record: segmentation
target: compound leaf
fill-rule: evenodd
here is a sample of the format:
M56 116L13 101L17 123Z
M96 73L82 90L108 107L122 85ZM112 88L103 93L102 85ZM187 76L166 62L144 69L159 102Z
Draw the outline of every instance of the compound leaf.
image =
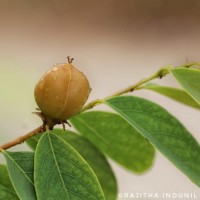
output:
M141 87L152 91L153 91L168 97L186 105L196 108L200 109L200 105L190 96L183 90L176 88L171 87L163 86L157 84L151 83L149 83Z
M35 186L38 198L38 200L56 200L61 200L65 199L71 200L88 199L105 200L105 198L100 185L96 176L92 170L83 158L65 141L61 138L51 132L46 132L40 139L36 149L35 158L35 170L34 174L35 182Z
M199 69L189 68L174 68L176 69L172 69L171 72L172 74L179 83L188 94L199 104L200 104L200 71Z
M70 144L86 161L88 163L95 173L100 183L104 193L106 200L116 200L117 196L117 182L113 172L105 156L88 140L72 131L64 131L61 129L56 129L52 130L52 132L60 137ZM27 144L34 150L35 150L39 140L42 135L42 133L31 138L27 141Z
M130 125L120 116L116 114L105 112L95 111L80 114L70 120L71 122L80 133L97 147L98 149L124 167L132 171L137 173L141 173L147 170L152 164L154 157L154 149L147 139L146 139L138 133L138 131Z
M53 133L59 136L67 142L74 148L78 151L79 154L83 157L93 170L95 173L100 183L104 193L106 200L116 200L117 198L117 184L116 179L108 162L105 157L93 144L83 137L74 133L75 132L68 131L64 131L60 129L56 129L52 131L54 132Z
M144 99L138 97L128 96L122 96L118 97L115 97L108 100L105 103L116 111L139 132L151 142L162 153L178 168L184 173L196 184L200 187L200 147L198 143L183 125L174 117L170 113L160 106L154 103Z
M21 200L28 200L26 199L33 200L37 200L34 187L33 178L34 158L34 153L30 152L15 152L3 151L4 157L6 158L8 169L9 174L13 185L16 192Z

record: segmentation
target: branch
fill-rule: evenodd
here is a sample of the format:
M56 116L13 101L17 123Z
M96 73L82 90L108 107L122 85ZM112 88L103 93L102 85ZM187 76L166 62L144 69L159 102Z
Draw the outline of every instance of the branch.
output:
M1 146L0 145L0 150L2 153L2 151L10 148L17 145L22 143L33 136L43 132L44 130L44 126L41 126L37 128L26 134L11 141Z
M87 110L91 109L96 106L113 97L122 95L126 93L133 92L134 90L141 89L140 86L143 85L143 84L155 79L160 78L160 79L170 73L171 69L172 69L171 65L167 65L159 70L155 73L149 77L141 80L133 85L125 88L120 91L117 92L109 96L102 99L97 99L90 102L90 103L83 107L81 111L79 112L81 113ZM191 62L193 63L189 63L182 66L176 67L179 68L185 68L196 67L200 67L200 63L196 62Z
M170 73L171 66L165 66L149 77L141 80L133 85L125 88L109 96L102 99L98 99L91 102L85 106L83 108L80 113L90 109L104 102L104 101L109 99L113 97L122 95L126 93L132 92L137 89L142 85L152 80L157 78L161 78L165 76Z
M98 99L90 102L90 103L83 107L81 111L79 112L81 113L94 107L115 96L119 96L124 94L127 93L132 92L137 89L139 89L141 85L150 81L157 78L161 78L165 76L170 73L171 67L172 66L167 66L162 68L155 73L149 77L141 80L135 84L117 92L103 99ZM0 152L22 143L33 136L43 132L45 129L44 125L42 125L34 130L20 137L1 146L0 147ZM179 67L183 67L188 68L192 66L200 66L200 63L189 63ZM53 124L52 127L57 124Z

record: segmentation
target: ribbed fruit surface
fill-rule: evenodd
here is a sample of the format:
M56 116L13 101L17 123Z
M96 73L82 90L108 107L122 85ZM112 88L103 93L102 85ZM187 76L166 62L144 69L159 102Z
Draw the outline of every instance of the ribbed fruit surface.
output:
M90 92L90 88L89 83L85 75L75 67L71 64L57 64L52 67L40 80L37 84L35 88L35 92L34 93L36 102L42 113L52 119L59 120L64 120L68 119L78 113L82 108L88 98Z

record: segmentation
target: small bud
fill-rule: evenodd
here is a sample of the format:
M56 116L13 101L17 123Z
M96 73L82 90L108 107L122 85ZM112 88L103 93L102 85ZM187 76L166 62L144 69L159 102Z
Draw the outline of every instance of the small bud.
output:
M70 63L66 64L58 64L53 66L40 80L37 84L35 88L35 92L34 93L36 102L40 109L43 114L48 117L54 120L64 120L68 119L76 114L80 112L87 99L90 93L90 88L88 80L84 74L77 69Z

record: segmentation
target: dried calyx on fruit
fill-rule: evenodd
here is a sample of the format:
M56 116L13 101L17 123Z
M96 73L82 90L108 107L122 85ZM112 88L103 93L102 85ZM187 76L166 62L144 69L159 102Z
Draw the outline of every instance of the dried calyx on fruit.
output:
M88 80L84 74L71 64L73 60L68 56L68 63L54 65L51 69L47 71L37 84L35 88L35 92L34 93L36 102L38 106L41 111L41 115L46 118L52 121L57 122L63 122L81 111L82 108L88 98L90 92L90 88Z

